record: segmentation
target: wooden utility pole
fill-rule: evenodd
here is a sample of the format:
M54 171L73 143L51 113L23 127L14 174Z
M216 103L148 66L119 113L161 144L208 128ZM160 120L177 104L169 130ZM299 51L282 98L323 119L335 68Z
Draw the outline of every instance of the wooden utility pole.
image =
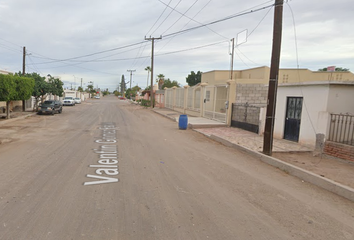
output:
M22 74L24 77L25 73L25 68L26 52L26 47L23 47L23 65ZM26 110L25 101L26 100L22 100L22 111L25 111Z
M25 73L25 67L26 53L26 47L23 47L23 65L22 74L24 77Z
M274 20L273 33L273 40L272 53L270 73L270 77L268 91L268 102L267 107L265 128L263 144L263 153L270 156L272 155L273 140L274 126L276 106L277 91L278 85L278 79L280 59L281 46L282 32L283 5L284 0L275 0Z
M152 41L152 45L151 62L151 82L150 97L151 101L150 103L152 108L154 108L153 99L154 99L153 86L153 77L154 61L154 43L155 39L157 40L162 39L162 36L158 37L160 38L146 38L145 36L145 40L150 40Z
M130 72L130 88L131 90L132 80L132 73L136 71L137 70L128 70L126 71Z
M230 76L230 80L234 79L233 78L233 73L234 57L234 47L235 39L233 38L231 39L232 43L232 47L231 58L231 67Z

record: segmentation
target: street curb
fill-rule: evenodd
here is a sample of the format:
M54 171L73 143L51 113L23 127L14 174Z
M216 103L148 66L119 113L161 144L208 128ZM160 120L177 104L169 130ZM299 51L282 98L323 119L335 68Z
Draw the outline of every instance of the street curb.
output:
M172 120L176 122L176 118L174 117L168 116L154 110L151 110L154 112L160 115L161 116L162 116L168 119Z
M12 118L5 120L0 121L0 125L3 125L7 123L13 122L17 120L24 119L28 117L36 115L38 113L31 113L23 116L21 116L14 118Z
M312 184L319 187L343 197L349 200L354 202L354 189L350 187L341 184L329 179L324 178L309 171L279 160L273 157L265 155L261 153L251 150L247 148L230 142L217 136L213 135L208 136L204 134L203 135L226 146L234 148L246 152L251 155L252 155L261 161L279 169L282 170L290 175L294 176Z

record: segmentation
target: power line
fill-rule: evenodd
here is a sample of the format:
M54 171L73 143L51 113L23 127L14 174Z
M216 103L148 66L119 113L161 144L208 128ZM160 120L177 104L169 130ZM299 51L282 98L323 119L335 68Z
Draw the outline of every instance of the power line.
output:
M142 41L142 42L130 44L122 47L118 47L107 50L102 51L89 54L75 57L64 59L58 59L48 58L46 59L53 60L50 62L45 62L47 63L62 62L66 61L73 60L86 57L92 56L108 52L110 52L126 48L138 45L145 42ZM42 55L31 51L33 53L37 54L37 55L45 57L45 56Z
M274 6L274 4L272 4L270 5L245 12L240 13L226 17L225 18L214 21L204 24L203 24L200 26L193 27L188 29L182 30L181 31L165 35L162 37L170 37L176 35L181 34L204 27L218 23L229 20L235 18L243 16L257 12Z
M206 6L213 0L209 0L190 20L181 28L181 30L185 28L200 12L206 8ZM170 43L177 35L176 35L172 37L171 37L165 45L156 52L158 52ZM181 17L183 16L182 14ZM166 31L163 33L164 34Z
M160 19L164 13L167 9L169 7L166 6L165 8L158 18L153 25L145 35L146 36L150 35L148 34L157 23ZM169 5L170 4L172 0L170 0L168 4Z
M161 34L163 34L169 30L173 26L184 16L182 14L179 19L176 19L178 20L174 22L176 23L174 23L166 30ZM185 14L200 0L196 0L184 13ZM160 48L158 52L168 44L173 38L170 38L168 42L161 48ZM140 58L142 54L145 49L145 47L148 45L145 45L143 50L141 51ZM144 60L141 65L142 67L145 64L146 60ZM137 61L136 60L138 59L135 59L133 65L134 67ZM210 2L212 0L208 1ZM166 7L167 9L167 6ZM138 54L137 55L138 57Z
M200 0L196 0L183 14L184 15L182 15L169 27L167 27L169 28L165 30L162 34L164 34L176 24L189 10Z
M208 27L206 26L209 24L205 25L193 19L178 11L174 9L173 10L177 12L183 16L191 20L192 21L193 21L201 25L200 27L207 27L209 30L222 37L228 39L227 37L223 36L215 31L211 29ZM157 0L164 4L166 4L161 1L162 0ZM166 35L166 37L168 36L170 35Z
M183 33L198 29L202 27L203 27L221 22L234 18L242 16L260 11L270 7L274 6L274 4L271 5L259 8L246 12L244 12L232 15L225 18L221 19L205 24L203 24L200 26L195 27L183 30L173 33L165 35L164 37L170 38ZM58 62L73 61L73 60L82 58L96 55L114 51L138 45L143 43L145 42L137 42L139 43L135 43L120 47L118 47L106 50L80 56L64 59L59 59L49 58L42 55L34 52L32 50L31 52L37 55L42 56L46 59L52 60L52 61L40 63L35 63L38 64L48 64ZM118 59L121 60L132 60L129 58L125 59ZM88 60L92 63L93 61ZM146 58L144 57L139 57L142 58ZM193 20L192 18L191 21ZM82 60L81 63L83 62Z
M20 53L23 52L19 49L16 49L7 45L3 44L0 43L0 47L1 47L10 51L18 53L19 51Z
M168 5L165 7L168 7L172 9L172 10L165 18L160 24L151 34L152 35L156 32L167 19L172 13L173 11L177 11L175 10L178 5L179 5L182 0L181 0L176 4L177 5L173 8Z
M23 47L19 45L7 40L3 38L0 38L2 40L15 46L18 47L22 48Z

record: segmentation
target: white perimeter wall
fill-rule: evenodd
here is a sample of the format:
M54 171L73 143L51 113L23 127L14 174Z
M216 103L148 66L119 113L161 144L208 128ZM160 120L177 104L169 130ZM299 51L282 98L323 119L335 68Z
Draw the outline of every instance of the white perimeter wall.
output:
M329 97L328 102L328 112L333 113L340 114L340 113L344 114L348 113L352 115L354 115L354 85L330 85Z

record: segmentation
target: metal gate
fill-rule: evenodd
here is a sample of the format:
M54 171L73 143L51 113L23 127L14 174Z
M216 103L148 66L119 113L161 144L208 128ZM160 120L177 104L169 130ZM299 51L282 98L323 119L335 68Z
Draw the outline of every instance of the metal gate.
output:
M205 87L204 98L204 106L203 117L218 121L225 123L226 123L227 119L227 114L226 103L228 99L228 90L227 86L223 85L224 86L207 86Z

